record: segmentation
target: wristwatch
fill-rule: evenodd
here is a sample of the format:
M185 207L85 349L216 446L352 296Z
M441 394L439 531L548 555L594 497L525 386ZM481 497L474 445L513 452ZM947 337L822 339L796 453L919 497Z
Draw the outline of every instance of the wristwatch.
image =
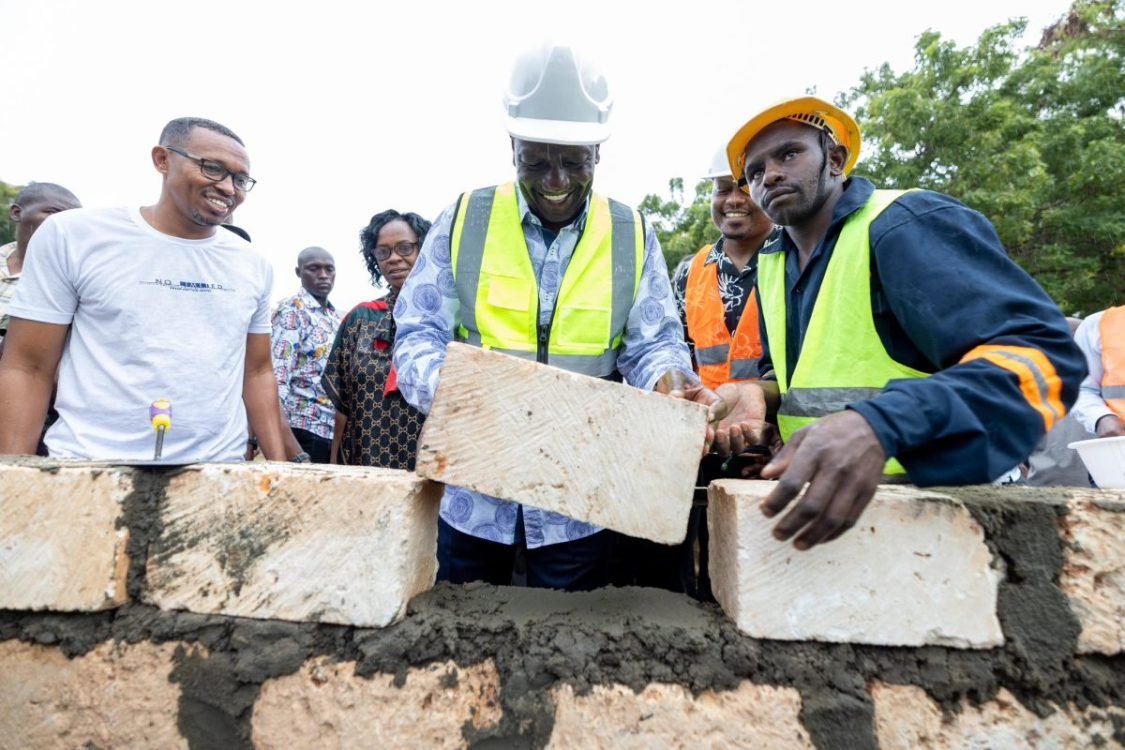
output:
M297 463L311 463L311 458L308 452L301 452L290 458L290 462Z

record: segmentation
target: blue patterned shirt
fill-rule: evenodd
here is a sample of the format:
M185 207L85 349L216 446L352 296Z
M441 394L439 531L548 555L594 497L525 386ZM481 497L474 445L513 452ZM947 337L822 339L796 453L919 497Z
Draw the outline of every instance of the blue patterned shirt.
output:
M456 204L446 209L428 232L415 264L401 292L394 311L397 333L394 355L401 390L407 401L428 415L447 347L461 321L459 301L453 275L450 244L451 226ZM662 374L671 370L693 373L673 297L666 265L653 229L647 226L643 267L638 293L628 318L616 366L627 384L650 391ZM550 324L563 276L585 224L589 202L574 222L555 234L544 226L528 207L521 190L516 191L529 256L538 280L540 324ZM447 486L441 504L440 516L453 527L474 537L514 545L520 505L459 487ZM534 548L583 538L601 530L597 526L530 506L522 506L527 547Z

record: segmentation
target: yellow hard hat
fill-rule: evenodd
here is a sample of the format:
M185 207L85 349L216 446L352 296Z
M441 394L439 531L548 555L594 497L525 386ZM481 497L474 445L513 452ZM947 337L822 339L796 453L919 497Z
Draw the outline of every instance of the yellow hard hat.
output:
M835 142L848 148L848 155L843 174L849 174L858 159L861 143L859 126L853 117L841 109L817 97L804 96L782 100L757 113L741 126L730 141L726 150L732 173L741 179L744 172L744 153L751 140L769 125L781 120L795 120L826 131Z

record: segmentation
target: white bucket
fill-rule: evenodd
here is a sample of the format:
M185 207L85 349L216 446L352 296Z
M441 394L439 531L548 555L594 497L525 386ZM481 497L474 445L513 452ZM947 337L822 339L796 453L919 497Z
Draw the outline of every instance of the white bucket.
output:
M1068 447L1077 451L1098 488L1125 488L1125 436L1105 438L1086 440L1069 443Z

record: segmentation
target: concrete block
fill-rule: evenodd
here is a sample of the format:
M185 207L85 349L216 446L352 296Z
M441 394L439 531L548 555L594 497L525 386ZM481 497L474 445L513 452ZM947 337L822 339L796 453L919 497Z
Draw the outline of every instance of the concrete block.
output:
M450 344L431 412L419 441L417 472L425 477L529 505L661 543L678 543L685 537L696 472L706 432L706 410L699 405L457 343Z
M0 747L70 750L77 748L189 748L189 744L177 728L181 687L168 679L175 665L176 644L140 644L104 643L85 655L69 660L59 649L13 641L0 642L0 737Z
M1121 501L1115 502L1105 490L1071 491L1067 514L1059 519L1064 544L1064 559L1059 585L1070 600L1071 608L1082 627L1077 646L1078 653L1096 653L1115 655L1125 651L1125 501L1125 492L1120 493Z
M259 618L383 627L404 614L410 598L432 586L436 573L436 542L439 487L406 472L358 467L332 467L255 462L246 464L212 464L189 468L170 479L161 509L162 531L149 548L144 599L162 608Z
M311 661L295 674L264 681L253 711L252 725L254 745L257 750L287 750L291 748L462 748L468 746L462 733L467 724L476 729L496 726L501 719L499 674L491 661L460 669L454 662L437 663L407 671L404 684L396 688L394 675L355 676L353 663L334 663L322 658Z
M127 601L126 587L128 531L118 527L123 511L123 501L134 488L130 470L85 466L37 468L32 461L25 464L0 463L0 609L71 611L92 611L115 607Z
M898 686L875 683L871 690L874 706L876 734L880 750L960 750L968 748L995 750L1026 750L1030 748L1080 750L1099 748L1122 747L1115 739L1115 725L1125 721L1125 710L1112 707L1105 709L1090 707L1080 709L1072 704L1060 707L1055 713L1041 718L1020 704L1010 692L1002 688L993 700L978 706L964 700L960 711L943 714L941 706L928 697L923 689L915 686Z
M1004 642L996 612L997 592L1001 574L995 569L981 529L964 507L948 496L895 485L881 486L855 527L835 541L802 552L773 538L770 532L777 521L761 515L759 504L777 484L763 481L720 480L709 488L710 570L714 595L739 629L754 637L785 640L808 640L902 646L943 645L961 648L990 648Z
M798 749L814 747L800 720L801 698L796 689L758 685L746 681L733 690L718 692L707 690L695 696L683 686L653 683L638 693L623 685L594 685L587 695L577 696L569 684L552 691L557 708L548 750L562 750L570 748L604 748L608 750L648 750L652 748L703 750L724 750L729 747L750 750Z

